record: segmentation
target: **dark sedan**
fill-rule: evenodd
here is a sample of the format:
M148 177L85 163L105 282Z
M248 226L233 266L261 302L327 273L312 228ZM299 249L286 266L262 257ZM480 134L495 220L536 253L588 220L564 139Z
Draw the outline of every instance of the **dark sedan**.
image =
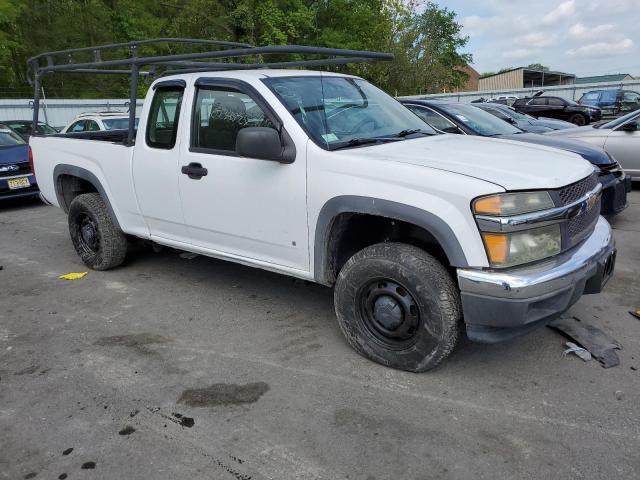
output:
M526 114L521 113L509 106L495 103L478 103L473 105L475 106L529 133L546 133L555 130L575 127L574 124L560 120L540 118L536 118Z
M400 100L403 104L429 125L441 133L449 133L484 136L530 143L557 148L578 154L596 166L600 171L599 180L603 187L601 214L608 215L618 213L627 207L627 194L631 187L631 180L620 167L613 157L608 154L601 148L590 145L583 142L564 139L557 143L558 137L528 133L480 109L475 105L452 102L420 100Z
M549 96L543 96L538 94L532 97L520 99L516 100L512 106L517 111L536 117L545 117L564 120L574 124L580 126L599 121L602 117L602 113L600 109L596 107L581 105L573 101L559 97Z
M0 124L0 200L29 196L34 196L39 194L32 166L30 148L19 134L4 125Z

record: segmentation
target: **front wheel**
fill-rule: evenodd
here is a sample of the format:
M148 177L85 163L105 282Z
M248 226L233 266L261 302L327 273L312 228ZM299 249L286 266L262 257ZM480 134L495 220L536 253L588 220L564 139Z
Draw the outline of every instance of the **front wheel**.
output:
M587 121L585 116L581 114L574 114L569 117L569 122L574 124L578 126L582 126L586 125Z
M459 292L449 273L437 259L417 247L400 243L381 243L365 248L350 258L341 270L336 283L334 294L335 307L339 325L349 344L360 354L378 363L397 369L419 372L434 368L452 352L458 340L461 315L461 306Z
M69 206L68 222L71 238L76 251L84 263L90 268L96 270L107 270L118 266L124 261L127 251L127 240L125 235L112 220L107 206L99 193L87 193L76 196Z

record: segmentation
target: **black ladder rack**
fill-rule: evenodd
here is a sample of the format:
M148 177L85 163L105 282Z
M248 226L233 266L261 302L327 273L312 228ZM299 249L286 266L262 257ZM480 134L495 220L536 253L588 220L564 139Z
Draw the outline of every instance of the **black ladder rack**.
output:
M33 118L34 132L38 121L40 94L43 77L46 73L106 74L130 76L129 127L127 145L134 145L136 104L139 78L158 74L158 70L162 70L162 74L269 68L289 68L312 67L392 60L394 55L388 53L295 45L280 45L256 47L245 43L200 39L178 38L160 38L47 52L27 59L29 83L34 86ZM216 48L204 52L182 53L154 56L138 56L139 47L160 45L161 44L180 44L194 47L201 46ZM323 57L314 59L269 62L231 63L225 60L264 55L311 55ZM112 59L102 60L102 52L127 49L128 54ZM93 54L93 61L76 61L78 56ZM143 71L142 67L152 67Z

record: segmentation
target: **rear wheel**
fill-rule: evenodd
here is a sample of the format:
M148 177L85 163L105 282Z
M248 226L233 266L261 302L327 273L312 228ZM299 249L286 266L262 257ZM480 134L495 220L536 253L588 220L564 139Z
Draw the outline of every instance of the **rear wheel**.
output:
M435 367L453 351L458 339L461 310L459 293L449 273L437 259L417 247L399 243L384 243L367 247L350 258L339 273L335 289L335 307L340 327L350 345L363 356L389 367L416 372L425 371Z
M586 125L587 121L586 117L584 115L577 113L579 114L574 114L569 117L569 122L574 124L578 126L582 126Z
M71 203L69 210L68 221L71 238L76 251L84 263L90 268L96 270L105 270L119 266L124 261L127 251L127 240L125 235L113 222L106 204L98 193L85 193L77 196Z

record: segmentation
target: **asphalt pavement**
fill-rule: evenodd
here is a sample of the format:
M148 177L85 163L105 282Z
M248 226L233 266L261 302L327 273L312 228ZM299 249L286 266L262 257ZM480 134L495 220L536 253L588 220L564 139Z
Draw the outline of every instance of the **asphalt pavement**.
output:
M604 370L597 361L584 362L575 356L563 356L565 338L547 327L503 345L481 345L464 341L442 366L428 373L414 374L387 369L359 356L347 346L335 322L331 289L283 276L201 256L189 260L170 248L158 253L140 246L121 268L70 281L57 279L64 273L86 271L70 243L64 212L33 200L0 204L0 379L0 478L75 479L398 479L631 479L640 477L640 321L627 312L640 306L640 190L631 194L632 206L612 221L619 250L615 275L602 294L583 297L568 313L607 332L622 344L619 366Z

